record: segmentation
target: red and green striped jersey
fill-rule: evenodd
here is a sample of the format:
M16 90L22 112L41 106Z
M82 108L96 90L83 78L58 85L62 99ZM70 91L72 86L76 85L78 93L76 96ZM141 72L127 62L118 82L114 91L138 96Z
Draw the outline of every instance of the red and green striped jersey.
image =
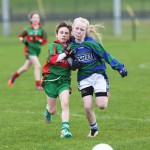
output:
M56 75L70 77L71 73L70 65L68 63L67 59L65 58L60 61L61 62L56 62L57 58L58 58L59 54L62 54L66 47L63 46L60 42L61 41L55 40L54 43L50 44L48 51L48 56L46 60L46 63L43 68L42 71L43 76L46 76L44 75L52 73Z
M41 24L39 24L39 28L37 30L33 28L33 26L31 25L26 27L18 37L19 39L22 38L23 38L26 43L27 41L27 45L25 46L30 47L37 49L41 49L41 46L46 44L47 40L47 35Z

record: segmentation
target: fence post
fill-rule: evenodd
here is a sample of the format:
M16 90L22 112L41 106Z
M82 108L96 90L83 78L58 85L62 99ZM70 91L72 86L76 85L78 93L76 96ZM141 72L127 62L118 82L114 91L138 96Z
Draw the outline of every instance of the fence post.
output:
M136 40L136 25L138 24L138 20L137 20L135 15L131 7L129 6L130 5L126 6L127 11L131 18L132 27L131 28L132 32L131 30L132 34L132 39L133 41Z
M132 23L132 40L135 41L136 39L136 24L135 17L133 16L131 17Z

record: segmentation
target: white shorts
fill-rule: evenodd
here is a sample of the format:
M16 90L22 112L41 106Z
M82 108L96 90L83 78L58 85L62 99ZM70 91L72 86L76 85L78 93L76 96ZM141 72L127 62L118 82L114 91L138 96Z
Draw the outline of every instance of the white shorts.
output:
M95 93L102 92L108 92L109 90L109 82L107 77L106 79L107 75L106 77L104 75L95 73L93 74L87 78L80 81L78 87L78 88L80 91L85 88L92 86L94 90Z

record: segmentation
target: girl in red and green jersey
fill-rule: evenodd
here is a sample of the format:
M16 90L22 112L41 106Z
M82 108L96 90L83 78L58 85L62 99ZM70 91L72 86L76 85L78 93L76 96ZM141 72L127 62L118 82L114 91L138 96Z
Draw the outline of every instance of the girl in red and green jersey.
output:
M56 113L56 99L59 95L59 97L61 103L62 113L61 115L62 119L62 123L61 134L60 138L67 138L72 137L72 135L69 130L69 96L71 80L70 81L71 71L70 66L67 60L67 56L69 55L67 50L66 50L68 46L72 28L71 27L67 22L62 22L56 26L56 35L57 39L49 46L48 55L45 66L43 68L42 72L43 76L42 81L43 79L43 85L42 83L45 92L47 96L47 105L46 110L44 114L44 118L46 119L47 123L50 123L53 115Z
M45 31L42 26L40 22L40 15L36 12L32 12L29 17L30 21L30 25L26 27L23 31L18 37L20 41L24 43L24 53L26 57L26 60L23 66L18 69L11 77L8 82L8 84L10 87L14 85L13 84L16 78L20 76L20 74L21 74L27 70L31 65L32 63L34 66L34 73L36 88L37 90L41 90L43 89L41 85L40 78L40 71L41 65L38 58L39 54L40 54L42 45L45 45L47 41L47 36Z

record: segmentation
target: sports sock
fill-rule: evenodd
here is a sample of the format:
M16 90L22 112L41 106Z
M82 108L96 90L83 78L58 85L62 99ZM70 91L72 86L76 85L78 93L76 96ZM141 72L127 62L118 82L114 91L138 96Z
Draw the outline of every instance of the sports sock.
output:
M12 79L13 83L14 81L17 77L19 77L20 74L16 72L12 75Z
M98 126L96 122L92 124L90 124L90 126L91 130L94 131L98 131Z
M61 130L66 130L64 129L69 130L69 122L62 122L62 126Z
M47 103L46 108L49 112L49 107Z
M36 87L41 86L41 81L35 81L36 85Z

